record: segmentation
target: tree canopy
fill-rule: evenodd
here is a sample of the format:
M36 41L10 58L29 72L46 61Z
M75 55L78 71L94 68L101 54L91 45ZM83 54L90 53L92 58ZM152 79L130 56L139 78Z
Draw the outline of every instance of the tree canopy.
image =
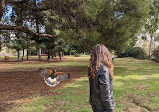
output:
M38 40L40 38L53 38L57 37L58 38L62 38L71 46L72 46L81 52L90 51L97 43L101 43L105 44L108 48L116 50L117 54L121 54L125 52L130 46L134 45L137 35L141 30L149 17L150 5L152 1L148 0L97 0L99 1L93 0L0 0L0 8L2 9L0 12L0 17L1 21L0 26L0 30L10 30L19 31L23 32L32 36L34 40ZM23 24L15 24L21 22ZM9 15L7 15L9 11Z

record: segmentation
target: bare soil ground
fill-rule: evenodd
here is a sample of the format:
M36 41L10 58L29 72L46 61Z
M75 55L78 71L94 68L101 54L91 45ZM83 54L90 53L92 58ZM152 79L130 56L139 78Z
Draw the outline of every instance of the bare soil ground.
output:
M61 88L65 83L69 83L73 81L73 79L83 76L82 72L82 68L60 67L55 67L51 69L55 69L58 71L66 72L70 73L71 78L68 80L62 82L58 85L55 87L50 87L46 85L43 78L39 75L38 74L38 69L40 68L19 68L15 69L13 64L17 64L20 63L15 61L11 61L7 63L5 62L0 62L0 112L6 112L12 109L15 105L23 103L29 102L29 100L24 100L35 95L45 95L43 96L49 95L53 95L53 92L50 91L53 90ZM26 63L41 63L43 62L37 61L26 61ZM24 61L23 63L25 63Z

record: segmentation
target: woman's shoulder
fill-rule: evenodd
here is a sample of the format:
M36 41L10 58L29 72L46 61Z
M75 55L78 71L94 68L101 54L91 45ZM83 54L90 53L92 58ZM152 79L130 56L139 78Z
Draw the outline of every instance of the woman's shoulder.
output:
M105 65L101 65L100 67L100 71L104 71L107 72L108 70L108 69Z
M103 74L104 72L108 72L108 68L105 66L103 65L102 64L96 72L98 74Z

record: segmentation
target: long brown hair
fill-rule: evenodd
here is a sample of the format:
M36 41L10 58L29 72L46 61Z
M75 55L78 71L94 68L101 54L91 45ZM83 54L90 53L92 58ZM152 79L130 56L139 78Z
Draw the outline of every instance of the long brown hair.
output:
M90 57L89 63L88 74L89 78L95 78L95 71L97 71L101 65L103 65L107 67L109 72L113 79L113 68L114 68L112 63L112 59L109 51L105 45L101 44L97 44L93 50L91 54L91 59Z

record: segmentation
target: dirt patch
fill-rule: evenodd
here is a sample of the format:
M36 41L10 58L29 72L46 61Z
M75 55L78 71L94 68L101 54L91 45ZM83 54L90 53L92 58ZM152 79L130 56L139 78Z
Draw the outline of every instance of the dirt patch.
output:
M37 95L46 96L54 94L54 93L50 91L61 88L65 83L71 83L75 78L79 78L83 76L85 76L81 73L83 70L83 68L78 68L72 67L74 68L66 67L55 67L51 69L57 69L57 71L67 72L70 73L71 78L69 80L63 81L58 85L55 87L50 87L46 85L43 78L39 75L38 74L38 68L34 69L28 68L25 69L23 68L12 71L8 70L6 71L4 70L0 72L0 94L0 111L2 112L6 112L12 109L15 105L17 106L25 102L30 102L32 101L27 99L35 95Z
M157 112L158 110L156 107L155 109L150 107L149 105L149 101L146 99L142 97L137 95L138 94L128 94L130 95L125 95L122 100L123 101L121 101L123 105L124 103L124 112Z
M146 85L142 84L140 85L136 85L135 88L136 90L145 91L146 91L148 87Z
M64 56L63 60L61 60L57 57L53 58L49 58L51 59L49 60L48 61L46 57L42 57L44 58L40 61L37 59L32 59L34 58L27 60L22 60L24 61L20 60L18 61L15 59L6 60L0 59L0 71L9 70L7 69L11 70L15 69L16 66L16 69L18 64L24 65L27 64L27 65L36 64L45 64L62 62L66 61L67 60Z
M57 103L50 106L52 107L46 109L44 112L54 112L56 107L56 110L58 108L62 105L67 105L69 103L65 101L59 102L61 101L54 101ZM61 110L59 111L55 111L58 112L66 112L66 110Z
M153 97L159 96L159 92L155 92L148 94L148 96Z

